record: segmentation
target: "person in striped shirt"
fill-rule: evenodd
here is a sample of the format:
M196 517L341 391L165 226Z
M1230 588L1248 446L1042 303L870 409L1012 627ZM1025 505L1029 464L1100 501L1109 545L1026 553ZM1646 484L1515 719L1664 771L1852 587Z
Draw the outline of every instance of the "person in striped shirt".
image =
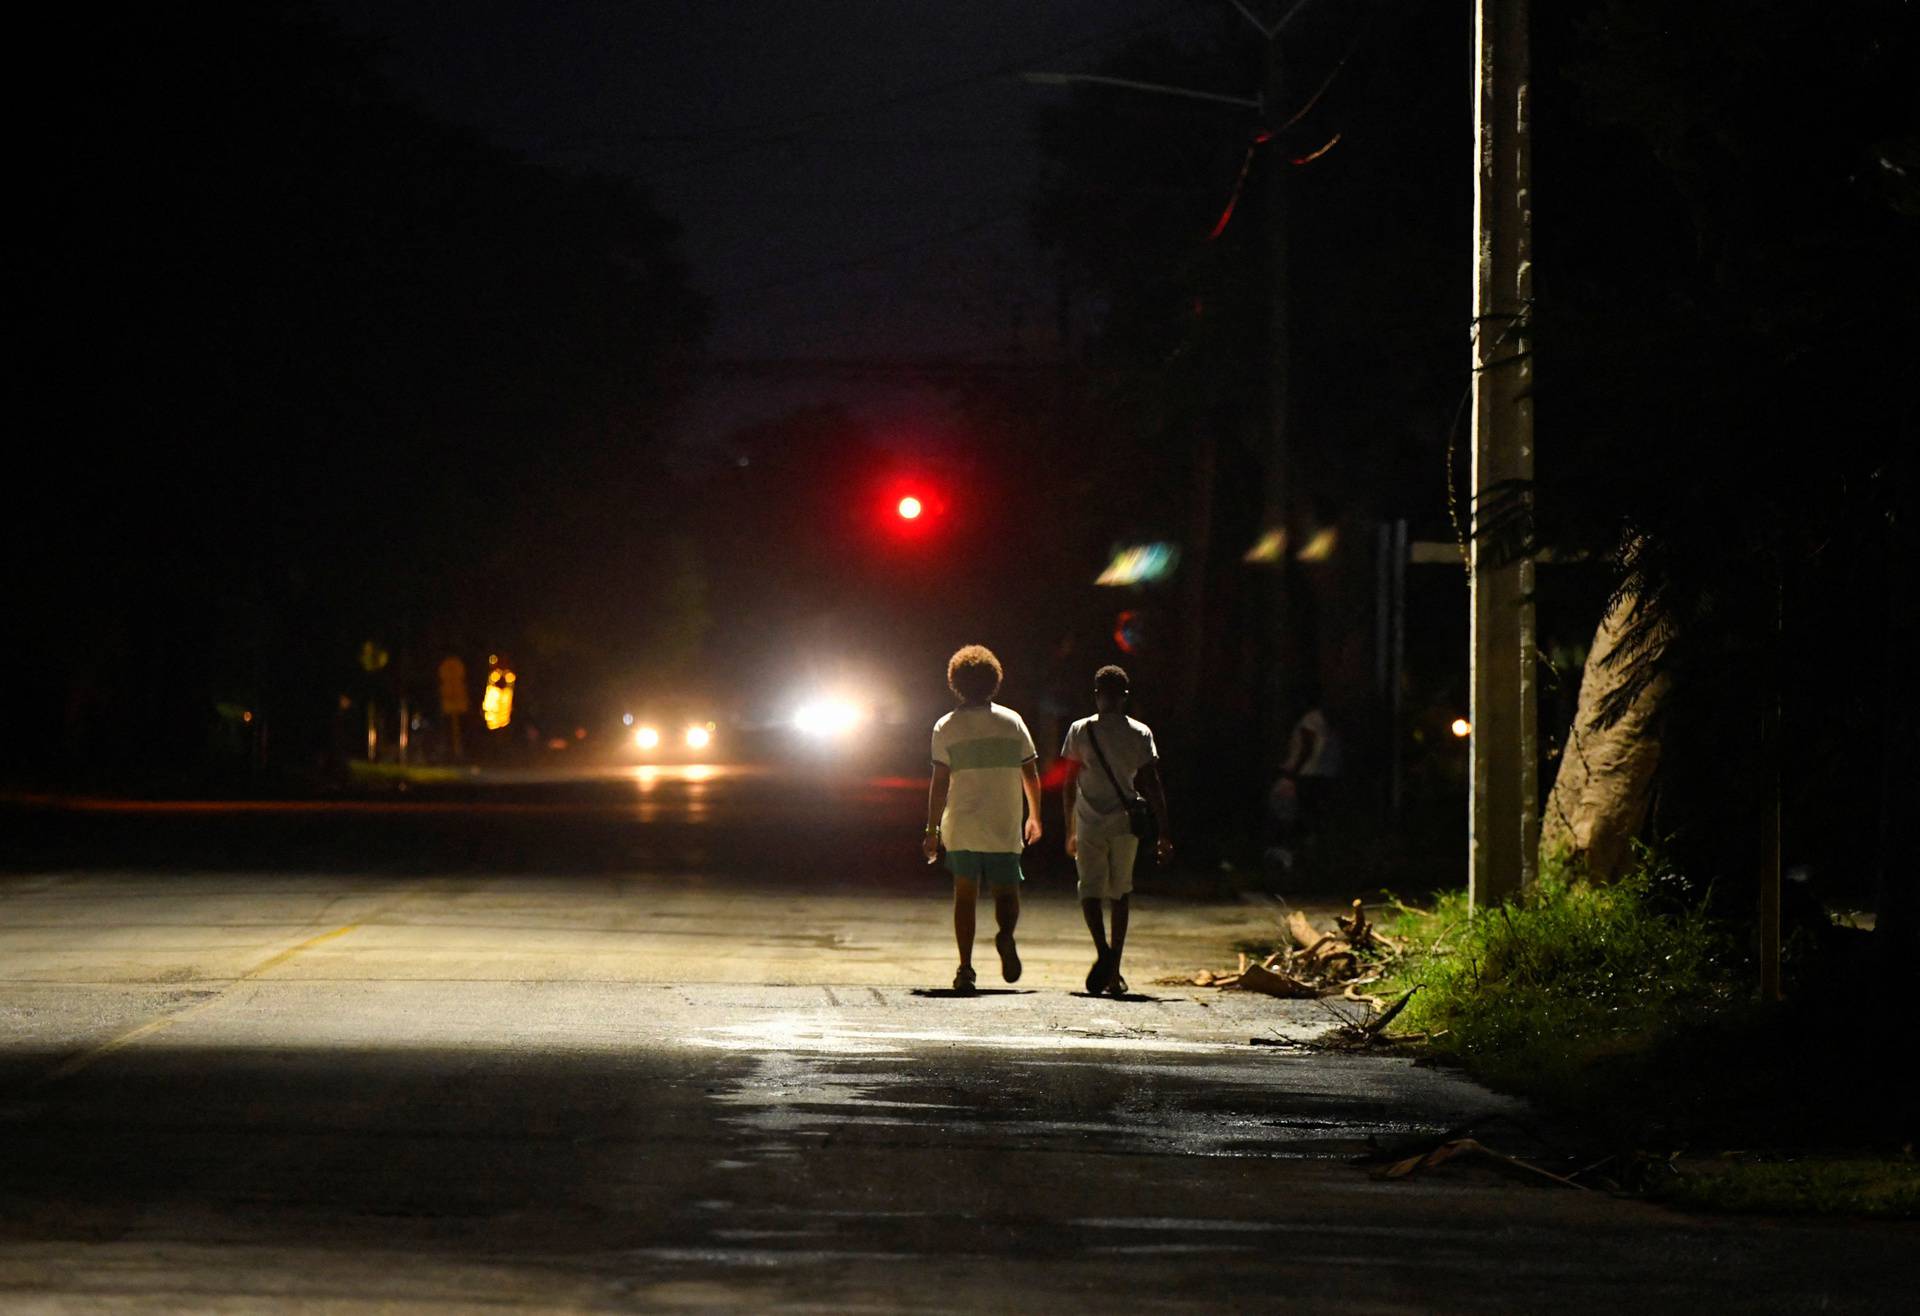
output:
M1022 972L1014 936L1019 914L1022 849L1040 840L1041 785L1034 742L1020 714L992 701L1004 676L999 661L984 645L967 645L954 653L948 663L947 682L960 706L937 721L932 732L932 774L922 852L927 864L935 863L943 849L954 883L954 927L960 962L953 984L955 991L971 994L977 981L972 961L978 894L983 885L992 892L998 930L995 940L1005 982L1017 982Z

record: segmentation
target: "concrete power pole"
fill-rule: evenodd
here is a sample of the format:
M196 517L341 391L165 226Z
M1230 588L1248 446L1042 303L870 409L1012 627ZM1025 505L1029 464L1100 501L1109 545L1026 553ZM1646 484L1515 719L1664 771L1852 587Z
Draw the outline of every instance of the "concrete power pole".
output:
M1469 892L1471 908L1490 907L1518 895L1535 877L1538 839L1534 574L1532 557L1500 563L1495 546L1480 537L1489 513L1532 481L1531 239L1528 0L1475 0L1473 79L1476 147L1473 357L1471 596L1471 774Z

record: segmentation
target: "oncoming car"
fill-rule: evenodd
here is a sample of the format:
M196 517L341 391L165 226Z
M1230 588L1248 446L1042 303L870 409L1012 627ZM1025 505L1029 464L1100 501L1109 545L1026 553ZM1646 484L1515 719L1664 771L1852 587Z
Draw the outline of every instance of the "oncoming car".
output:
M625 745L623 757L640 762L698 762L710 760L722 752L720 725L709 710L702 706L676 704L664 706L654 705L628 711L621 719Z

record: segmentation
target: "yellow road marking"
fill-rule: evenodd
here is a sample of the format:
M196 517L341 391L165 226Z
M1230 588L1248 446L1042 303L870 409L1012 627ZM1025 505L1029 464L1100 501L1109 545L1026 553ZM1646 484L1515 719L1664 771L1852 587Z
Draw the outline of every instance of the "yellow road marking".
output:
M273 969L302 953L319 945L347 934L360 927L360 923L350 923L318 935L278 953L241 975L235 982L249 980Z
M177 1016L166 1016L138 1026L88 1050L75 1054L36 1080L33 1086L38 1087L56 1082L82 1070L94 1062L145 1037L171 1026Z
M31 1087L39 1088L61 1080L81 1071L97 1061L142 1039L164 1030L214 1004L224 995L224 990L209 998L196 1002L170 1014L136 1026L87 1050L75 1054L35 1080ZM251 980L287 962L303 952L345 935L360 927L361 923L350 923L312 937L277 953L233 979L226 990L239 983Z

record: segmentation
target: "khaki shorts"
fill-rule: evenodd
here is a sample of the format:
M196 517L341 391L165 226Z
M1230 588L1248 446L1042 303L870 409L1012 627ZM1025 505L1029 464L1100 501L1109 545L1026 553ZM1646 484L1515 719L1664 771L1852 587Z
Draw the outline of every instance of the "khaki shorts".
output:
M1079 900L1117 899L1130 894L1133 885L1132 876L1139 840L1127 832L1115 836L1099 837L1082 835L1078 838L1076 860Z

